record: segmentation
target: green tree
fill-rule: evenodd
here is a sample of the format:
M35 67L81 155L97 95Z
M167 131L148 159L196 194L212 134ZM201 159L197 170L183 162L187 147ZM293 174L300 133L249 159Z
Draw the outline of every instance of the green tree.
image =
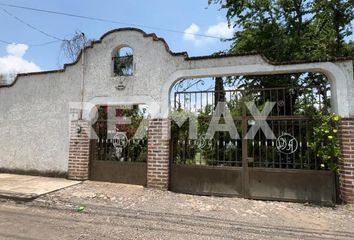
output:
M314 26L316 26L316 30L319 34L318 36L320 41L317 42L319 43L323 42L325 47L323 50L325 52L327 49L327 56L347 56L351 54L348 48L348 44L344 41L346 37L350 36L352 33L352 29L351 22L354 18L354 14L353 10L354 6L354 0L332 0L326 1L316 0L313 5L315 13L314 16Z
M352 35L352 22L354 18L354 0L241 0L209 0L209 4L217 4L227 11L226 16L230 24L236 29L229 52L237 54L256 52L263 54L272 61L279 62L295 61L299 60L314 61L343 56L354 56L354 43L344 41L348 36ZM291 87L309 87L318 86L324 90L320 92L323 99L328 100L326 93L329 88L329 82L325 75L319 74L291 74L263 76L229 77L227 83L230 87L240 85L245 88L266 88L286 86ZM297 96L293 96L292 102L286 100L287 104L294 104Z
M245 0L209 0L209 4L219 4L221 8L227 10L227 19L232 26L237 29L232 40L233 43L229 53L241 53L255 51L263 54L268 58L275 61L312 60L326 59L330 57L347 56L352 53L353 44L347 44L344 39L352 34L352 29L351 22L354 18L354 0Z
M354 42L345 40L352 35L353 28L351 23L354 19L354 0L208 0L209 4L218 4L223 9L227 11L226 16L230 25L236 29L229 52L239 54L254 52L261 53L270 60L275 62L302 61L311 61L326 60L332 58L349 56L354 57ZM309 108L305 114L312 114L314 118L313 128L315 133L311 147L317 153L317 157L321 160L325 168L336 169L335 161L339 158L339 150L338 143L335 139L337 130L335 124L329 124L333 115L328 115L329 105L330 100L327 95L330 85L326 76L316 73L305 73L303 74L293 74L270 76L229 77L227 83L231 86L242 86L244 89L282 87L286 86L290 88L299 86L318 89L318 90L298 99L298 103L307 106L315 94L320 94L325 106L321 111L326 114L319 113L317 109ZM292 101L285 100L286 104L295 105L297 96L292 95ZM322 115L322 119L315 118ZM284 95L289 96L290 91Z

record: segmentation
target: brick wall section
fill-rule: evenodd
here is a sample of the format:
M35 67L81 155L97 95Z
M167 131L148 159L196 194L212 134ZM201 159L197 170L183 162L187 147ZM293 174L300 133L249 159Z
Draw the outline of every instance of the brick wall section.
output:
M354 204L354 118L346 118L341 121L339 130L339 134L342 152L342 158L339 164L339 168L340 190L341 198L344 203Z
M74 180L87 180L89 177L89 169L90 135L89 136L90 131L89 124L85 121L72 121L70 128L70 143L69 150L68 173L68 178ZM76 132L79 125L82 128L80 133Z
M170 119L153 119L149 122L148 137L148 145L147 168L147 187L151 188L155 188L164 190L168 190L169 177L170 140Z

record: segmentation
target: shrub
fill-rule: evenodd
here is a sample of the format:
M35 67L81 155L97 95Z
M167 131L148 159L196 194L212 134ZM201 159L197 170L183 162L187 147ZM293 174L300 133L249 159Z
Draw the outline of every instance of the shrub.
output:
M313 133L311 142L310 147L314 152L316 156L321 162L321 168L330 169L336 172L338 168L337 163L340 157L341 151L339 143L338 132L338 124L341 119L339 115L333 114L328 114L318 113L312 116L313 122Z

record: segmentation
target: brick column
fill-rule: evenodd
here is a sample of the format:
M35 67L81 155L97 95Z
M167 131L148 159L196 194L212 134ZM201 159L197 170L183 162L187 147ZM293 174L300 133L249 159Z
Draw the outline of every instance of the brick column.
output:
M148 138L148 145L147 168L147 188L155 188L164 190L168 190L169 174L169 161L170 155L169 151L170 143L170 119L153 119L149 121Z
M79 121L72 121L70 128L70 143L69 150L68 173L68 178L74 180L87 180L89 176L89 164L90 134L90 130L89 123L80 119Z
M354 118L346 118L341 121L339 130L339 134L342 152L342 156L341 160L339 164L339 170L340 190L341 198L344 203L354 204Z

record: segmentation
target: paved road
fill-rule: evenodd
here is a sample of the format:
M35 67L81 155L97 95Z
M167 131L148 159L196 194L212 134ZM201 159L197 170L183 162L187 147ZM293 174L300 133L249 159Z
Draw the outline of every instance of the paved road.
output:
M233 198L204 197L149 190L121 185L111 185L89 182L79 186L75 186L43 197L33 202L17 204L13 202L0 202L0 239L104 239L354 239L354 212L343 207L333 208L310 207L299 204L255 201ZM78 206L85 206L83 212L76 212Z

